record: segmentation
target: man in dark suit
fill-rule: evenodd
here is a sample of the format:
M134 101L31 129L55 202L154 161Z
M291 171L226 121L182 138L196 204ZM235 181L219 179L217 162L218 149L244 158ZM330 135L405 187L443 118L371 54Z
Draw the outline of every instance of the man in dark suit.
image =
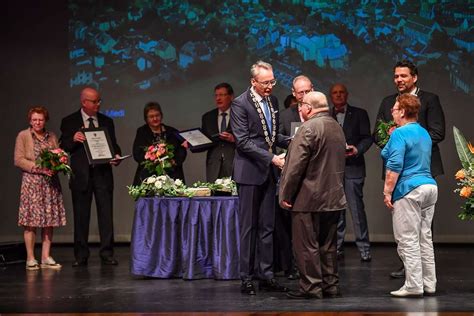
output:
M393 120L391 110L395 103L397 96L401 94L408 93L415 95L420 99L421 105L418 116L418 121L428 132L432 140L431 172L433 177L444 174L443 166L438 145L445 137L445 119L439 98L436 94L422 90L417 87L418 75L418 70L415 64L407 60L403 60L396 63L394 67L394 83L398 91L396 94L389 95L382 100L377 116L374 132L375 144L379 143L377 132L377 125L380 120L387 122ZM389 275L394 278L402 278L406 275L403 266L398 270L393 272ZM384 171L382 177L384 177Z
M113 178L111 165L118 165L121 151L117 143L113 120L99 112L101 101L99 92L92 88L84 88L80 94L81 109L64 118L61 123L61 133L60 143L62 148L70 154L71 167L74 175L71 177L69 185L71 190L74 216L74 249L75 261L72 267L87 266L89 254L88 241L92 196L95 197L100 238L100 255L102 263L106 265L117 265L118 261L114 258L113 245L114 240L113 225ZM86 139L81 129L91 127L105 127L110 137L114 158L108 163L97 165L89 165L85 149L83 144Z
M364 154L370 147L373 141L370 131L370 124L367 112L363 109L347 104L348 94L347 88L342 84L338 83L333 85L330 90L330 97L333 104L332 115L343 128L347 146L346 151L346 159L344 181L345 192L352 219L356 245L357 245L360 255L361 261L366 262L371 261L369 234L368 227L363 198L363 187L366 174L365 165ZM338 222L338 257L343 257L343 246L346 227L346 222L345 211L343 211Z
M279 132L286 136L291 136L291 122L302 122L302 118L301 118L299 113L298 106L295 107L290 107L282 111L280 115L280 119ZM292 93L296 100L299 105L302 102L304 95L312 91L313 91L313 85L310 79L303 75L301 75L294 78L292 86Z
M337 223L340 216L340 211L346 208L346 200L344 192L345 138L341 127L330 117L328 103L324 94L312 91L305 95L300 107L301 113L305 121L299 129L291 143L280 181L279 196L280 205L284 208L290 210L292 215L293 245L295 252L297 265L300 272L299 290L288 292L287 297L294 299L319 299L323 297L335 297L340 295L337 259Z
M233 89L229 83L219 83L214 89L214 93L216 108L206 113L202 117L202 131L214 140L214 142L211 148L206 148L207 152L206 161L206 178L208 182L214 182L216 179L224 177L231 177L235 147L235 139L231 131L230 124L230 108L234 95Z
M293 257L293 252L291 240L292 233L291 228L291 213L281 208L277 202L275 218L274 245L274 254L275 270L278 271L280 269L284 271L288 279L298 279L298 274ZM291 132L291 127L292 123L301 123L302 121L298 107L301 103L305 95L313 90L313 85L311 81L307 76L301 75L295 77L292 84L292 95L295 99L297 103L297 107L289 107L281 112L280 116L279 133L288 137L292 136Z
M233 101L231 108L231 128L236 141L236 150L234 160L233 178L237 182L240 201L239 213L240 231L240 260L241 292L250 295L256 294L252 278L259 278L259 289L270 291L286 291L287 289L279 284L274 278L272 267L273 263L273 234L275 215L275 199L277 168L282 168L284 164L284 157L275 154L276 144L280 147L286 147L287 139L277 133L278 123L278 99L271 95L273 87L276 83L271 65L262 61L257 61L251 68L251 87Z

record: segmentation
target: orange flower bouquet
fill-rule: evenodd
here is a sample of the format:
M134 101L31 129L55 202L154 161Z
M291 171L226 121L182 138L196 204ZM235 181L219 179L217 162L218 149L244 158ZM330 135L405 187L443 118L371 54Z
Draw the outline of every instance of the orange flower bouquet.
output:
M453 128L454 137L457 151L463 168L458 171L455 175L457 182L458 188L453 191L457 193L462 197L466 199L466 201L462 207L463 211L457 216L462 220L474 220L474 193L473 195L474 187L474 146L470 143L468 143L460 131L455 126Z
M166 143L160 142L145 148L145 159L142 163L147 170L153 174L158 176L163 175L175 165L174 156L174 146Z

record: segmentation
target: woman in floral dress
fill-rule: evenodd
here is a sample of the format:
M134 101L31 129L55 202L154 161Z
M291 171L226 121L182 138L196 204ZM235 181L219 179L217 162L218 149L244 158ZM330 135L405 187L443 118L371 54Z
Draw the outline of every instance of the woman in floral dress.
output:
M24 227L24 237L27 254L26 270L37 270L43 268L60 269L61 267L50 255L50 251L53 234L53 227L65 226L66 222L65 212L59 178L53 171L37 166L35 162L43 150L58 148L58 141L55 134L45 129L46 121L50 118L47 109L41 105L29 109L28 116L30 128L21 131L16 138L14 157L14 164L23 171L21 188L18 225ZM41 228L42 245L41 266L35 258L34 249L36 238L36 228Z

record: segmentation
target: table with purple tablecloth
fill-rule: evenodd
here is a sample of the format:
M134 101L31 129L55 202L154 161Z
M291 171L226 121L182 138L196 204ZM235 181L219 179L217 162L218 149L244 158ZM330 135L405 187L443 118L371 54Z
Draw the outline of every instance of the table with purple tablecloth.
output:
M141 198L137 201L131 239L131 273L135 275L162 278L200 279L204 278L221 279L239 279L239 224L238 215L239 199L235 196L227 197L195 197L191 198L177 197L159 197Z

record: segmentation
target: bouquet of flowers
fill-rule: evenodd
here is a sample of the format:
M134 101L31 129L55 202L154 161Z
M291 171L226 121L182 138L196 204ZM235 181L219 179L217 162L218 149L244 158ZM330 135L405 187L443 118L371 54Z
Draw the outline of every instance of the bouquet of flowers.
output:
M163 142L161 142L152 145L145 149L145 159L142 163L144 166L144 168L153 174L160 176L165 175L167 170L171 169L175 165L174 156L174 146Z
M68 155L65 151L60 148L54 149L46 149L41 152L36 162L39 167L44 168L56 172L61 172L68 176L72 175L72 170L69 164L69 159Z
M233 180L229 177L226 177L222 178L216 179L214 183L204 182L197 182L193 184L193 187L204 187L208 188L212 191L213 195L223 195L222 192L226 195L237 195L237 189L235 181Z
M377 124L376 132L377 138L377 145L382 148L383 147L388 143L390 136L396 128L397 126L394 121L384 122L384 121L380 119Z
M129 195L135 200L141 197L160 196L168 196L172 197L181 196L186 196L191 197L192 193L188 191L186 186L184 184L180 179L173 180L173 179L166 175L162 175L158 176L153 175L143 180L141 184L137 186L127 186Z
M460 196L466 199L466 201L462 207L463 211L457 215L462 220L474 220L474 193L473 195L474 187L474 146L470 143L468 143L460 131L455 127L453 127L456 149L462 165L462 168L456 173L455 177L458 182L457 184L459 187L453 191L460 194Z

